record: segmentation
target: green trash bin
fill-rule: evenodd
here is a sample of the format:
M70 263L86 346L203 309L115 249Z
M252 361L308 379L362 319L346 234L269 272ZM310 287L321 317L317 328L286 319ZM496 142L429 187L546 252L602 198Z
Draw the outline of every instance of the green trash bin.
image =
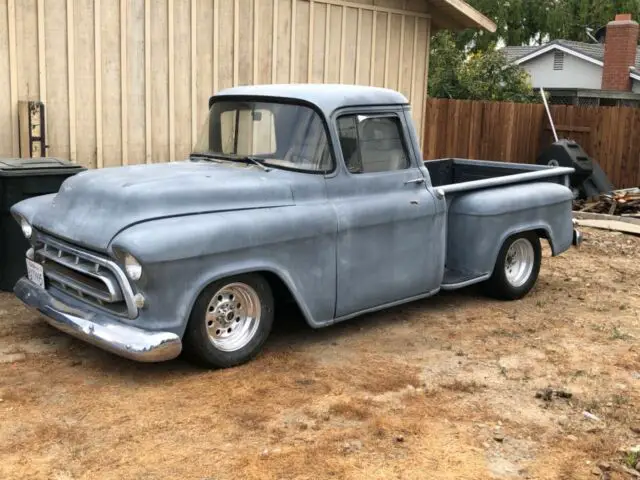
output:
M25 199L41 195L56 193L65 179L85 170L84 167L56 158L12 158L10 159L0 159L0 290L11 291L19 278L26 275L25 252L29 247L29 243L24 236L20 227L10 213L10 208L15 204Z

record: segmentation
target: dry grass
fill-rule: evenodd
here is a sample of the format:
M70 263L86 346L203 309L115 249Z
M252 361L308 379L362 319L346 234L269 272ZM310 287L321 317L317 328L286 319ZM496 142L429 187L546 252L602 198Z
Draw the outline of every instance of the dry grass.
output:
M493 302L471 290L439 296L318 331L299 326L279 327L267 344L265 352L252 363L226 371L203 371L180 361L157 365L141 365L119 359L54 331L7 294L0 294L0 355L24 351L26 359L0 365L0 479L162 479L166 478L265 479L487 479L491 478L590 479L595 461L628 462L616 449L639 443L628 426L640 424L640 380L633 376L640 373L640 285L640 239L589 230L584 248L553 259L545 258L539 284L528 297L518 302ZM573 392L572 399L536 400L535 391L549 386ZM602 429L581 415L585 408L601 417ZM495 441L497 431L505 440Z
M479 383L474 380L470 381L462 381L457 379L440 385L441 387L447 390L469 394L476 393L488 387L483 384Z
M264 430L270 418L266 413L248 410L241 408L231 410L230 414L236 423L243 429L249 431L255 431Z
M412 365L408 365L385 357L375 356L372 355L364 362L354 365L347 366L341 373L345 381L360 389L373 394L381 394L387 392L400 390L409 386L418 386L420 382L419 375L419 369Z
M346 419L362 421L368 418L372 415L372 404L361 401L357 403L354 401L340 401L331 405L328 410L331 415L338 415Z

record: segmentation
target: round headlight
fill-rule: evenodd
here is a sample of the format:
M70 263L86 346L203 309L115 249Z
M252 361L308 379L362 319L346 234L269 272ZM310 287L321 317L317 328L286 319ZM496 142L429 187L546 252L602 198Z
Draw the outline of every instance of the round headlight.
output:
M125 268L127 274L130 279L136 281L140 279L142 274L142 267L136 259L130 254L126 254L124 258L124 262Z
M24 218L20 218L20 225L23 233L26 238L29 239L31 238L33 231L32 227Z

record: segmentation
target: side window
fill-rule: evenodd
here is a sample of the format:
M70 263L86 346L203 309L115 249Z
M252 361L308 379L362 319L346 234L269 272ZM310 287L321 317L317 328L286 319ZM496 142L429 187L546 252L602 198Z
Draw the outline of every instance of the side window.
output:
M341 147L346 166L351 173L368 173L399 170L409 168L409 158L402 137L402 127L398 118L394 116L356 115L346 115L338 118L337 123Z

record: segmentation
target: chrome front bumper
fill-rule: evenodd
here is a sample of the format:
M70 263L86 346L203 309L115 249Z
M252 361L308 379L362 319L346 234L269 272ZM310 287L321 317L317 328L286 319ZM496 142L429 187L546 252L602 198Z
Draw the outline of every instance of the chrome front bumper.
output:
M150 331L124 324L104 314L80 310L65 304L52 296L48 292L26 278L21 278L14 287L15 295L27 305L36 309L44 315L47 322L54 327L62 331L80 339L117 355L133 360L143 362L159 362L173 359L181 353L182 343L180 337L174 333Z

